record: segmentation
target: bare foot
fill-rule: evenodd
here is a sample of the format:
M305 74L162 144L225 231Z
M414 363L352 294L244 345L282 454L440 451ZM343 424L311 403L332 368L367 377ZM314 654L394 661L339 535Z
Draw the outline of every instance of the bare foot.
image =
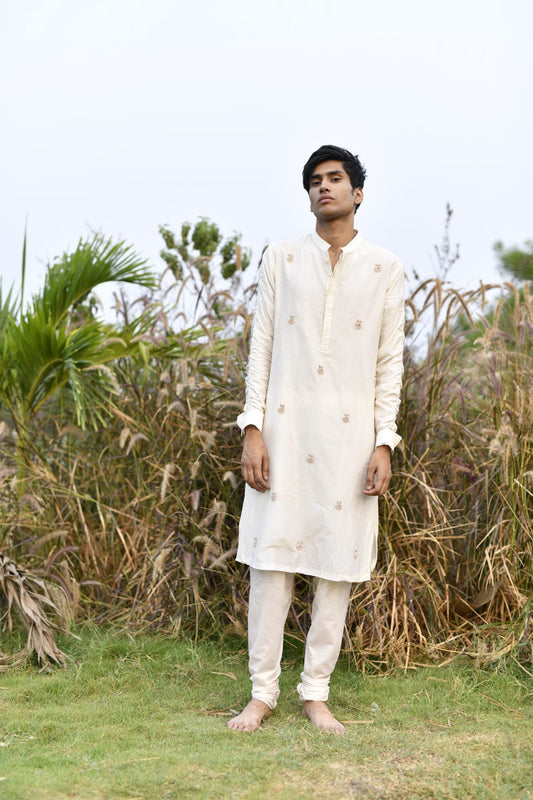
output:
M227 722L227 727L232 730L250 732L259 729L262 721L270 716L271 710L267 704L259 700L252 699L247 705L241 713Z
M305 701L303 706L302 713L309 718L313 725L319 729L337 735L345 734L346 729L331 713L325 702L321 701Z

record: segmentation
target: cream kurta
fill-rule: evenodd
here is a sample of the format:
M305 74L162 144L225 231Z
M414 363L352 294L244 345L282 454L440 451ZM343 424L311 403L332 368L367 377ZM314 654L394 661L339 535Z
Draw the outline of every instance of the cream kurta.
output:
M269 247L263 258L247 375L245 412L237 419L242 430L251 423L262 430L269 457L271 490L261 493L247 486L240 524L237 560L259 569L301 573L328 579L358 582L368 580L377 559L378 499L363 494L369 458L375 446L388 443L392 450L399 441L395 421L399 404L403 361L404 277L402 265L392 253L367 242L358 234L343 250L332 273L328 252L329 244L314 233L301 240L283 242Z

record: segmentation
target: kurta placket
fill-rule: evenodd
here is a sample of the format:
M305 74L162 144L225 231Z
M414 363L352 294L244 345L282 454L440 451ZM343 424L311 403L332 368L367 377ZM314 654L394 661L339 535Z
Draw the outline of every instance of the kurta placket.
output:
M237 559L258 569L302 573L332 580L366 581L375 563L377 550L377 498L362 494L368 460L376 444L388 444L392 450L399 440L395 422L401 386L403 342L403 267L392 253L367 243L359 234L342 250L333 270L328 256L329 244L313 233L304 239L272 245L264 254L249 358L245 412L238 418L241 429L251 424L262 430L270 461L270 491L260 493L247 486L240 525Z
M342 249L338 260L332 271L329 255L325 256L325 266L329 274L327 276L327 289L324 307L322 331L321 350L326 352L329 348L331 332L332 311L334 302L338 274L341 267L344 253L343 255Z

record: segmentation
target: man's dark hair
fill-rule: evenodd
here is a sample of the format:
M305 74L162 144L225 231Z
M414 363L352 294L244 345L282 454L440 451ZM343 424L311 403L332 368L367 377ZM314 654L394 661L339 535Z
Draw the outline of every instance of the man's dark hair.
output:
M333 160L342 162L344 168L350 178L352 188L363 188L366 175L366 171L359 159L346 149L332 145L325 145L313 152L303 169L303 184L307 193L309 190L311 177L315 167L324 161Z

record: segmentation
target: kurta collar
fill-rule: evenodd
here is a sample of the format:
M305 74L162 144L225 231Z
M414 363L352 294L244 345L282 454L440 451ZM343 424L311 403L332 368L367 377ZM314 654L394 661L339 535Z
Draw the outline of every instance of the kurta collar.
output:
M347 254L354 252L359 249L362 242L362 238L359 231L350 242L345 246L341 248L341 251ZM330 244L319 236L316 231L311 234L313 241L320 250L325 253L329 252Z

